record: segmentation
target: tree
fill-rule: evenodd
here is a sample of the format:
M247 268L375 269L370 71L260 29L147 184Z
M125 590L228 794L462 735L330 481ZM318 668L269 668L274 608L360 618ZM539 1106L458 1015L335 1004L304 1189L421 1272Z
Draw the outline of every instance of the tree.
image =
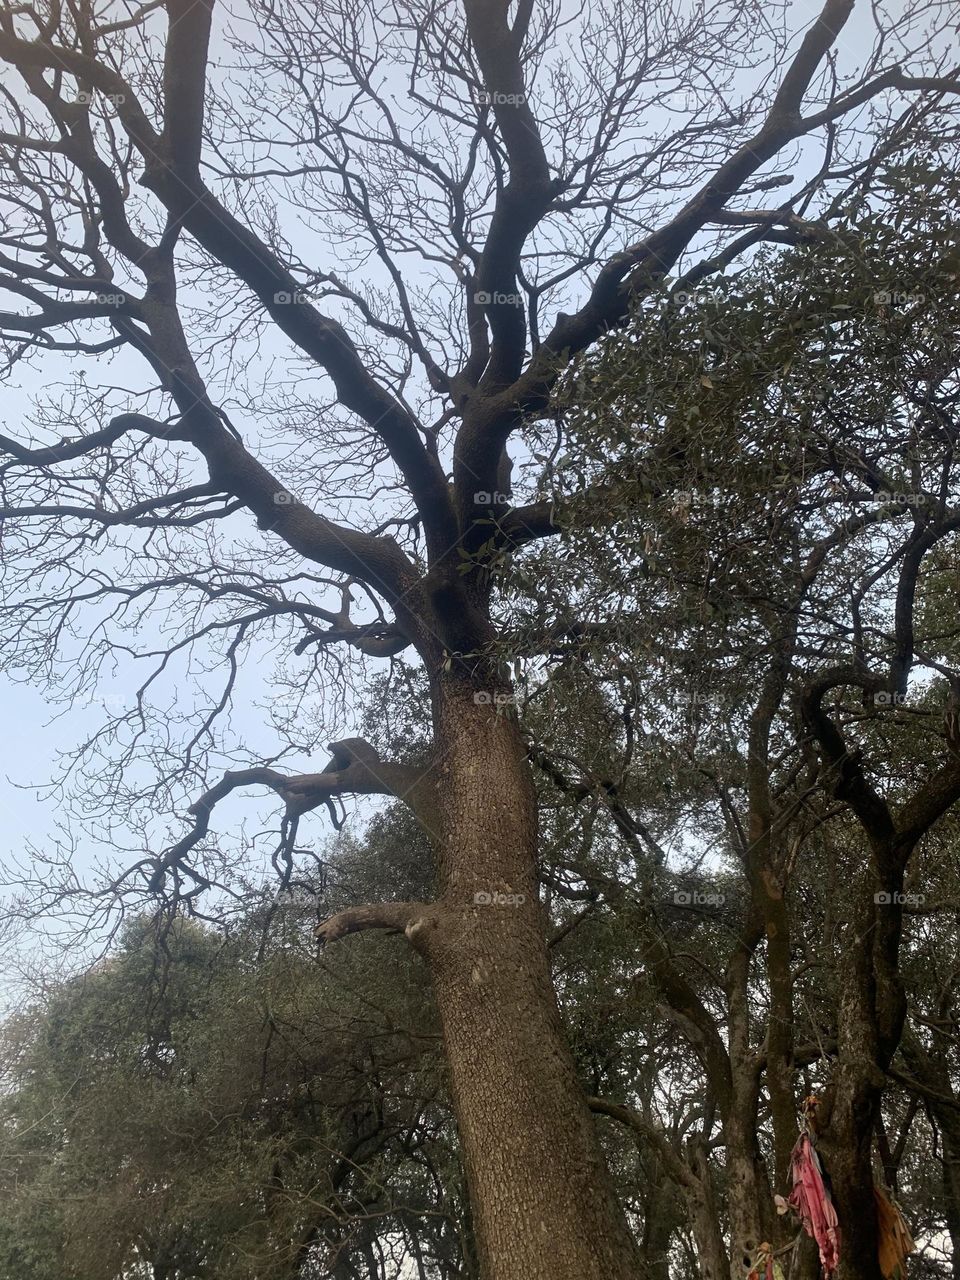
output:
M943 882L949 834L930 843L933 829L960 797L955 720L955 611L943 604L955 567L957 350L954 278L958 261L951 174L934 175L922 146L890 165L870 199L850 202L832 234L730 277L699 300L676 289L584 366L569 392L578 419L566 465L567 503L593 531L593 552L566 562L564 574L533 570L552 590L545 608L563 609L572 598L588 617L609 618L624 599L632 603L615 636L604 635L602 680L631 727L598 751L577 740L556 770L565 791L585 800L591 776L612 779L614 822L625 838L663 846L681 816L648 797L656 826L644 833L642 772L673 768L708 850L715 844L736 870L737 898L727 893L729 940L700 965L656 917L649 876L633 908L646 974L698 1059L724 1147L732 1266L751 1262L759 1241L783 1236L773 1212L773 1191L786 1195L798 1113L797 1073L817 1065L819 1142L843 1229L845 1267L878 1274L872 1164L877 1139L889 1178L897 1179L881 1111L910 1005L899 962L919 945L910 918L949 909L953 891ZM953 1127L951 1069L941 1057L942 1075L916 1055L915 1098L924 1079ZM614 900L622 893L623 877L581 858L567 868ZM918 998L920 1018L932 999L952 1008L953 981L946 966L939 993ZM632 1116L599 1100L598 1110L630 1124Z
M437 887L429 900L359 904L325 921L324 942L370 927L402 932L427 963L436 999L484 1280L625 1280L638 1274L637 1253L614 1195L558 1013L538 892L536 792L490 605L499 568L560 531L549 497L513 503L509 443L550 474L556 384L576 358L599 345L688 253L694 280L761 243L803 238L811 209L829 227L837 188L869 183L883 155L934 116L958 82L938 39L947 12L935 4L877 29L870 53L846 73L835 61L851 0L829 0L799 38L769 28L765 9L737 3L687 15L664 5L601 6L569 17L557 7L470 0L462 8L256 5L257 31L219 24L212 3L169 0L162 11L18 6L0 16L0 55L18 74L18 91L5 90L3 288L34 309L0 315L11 369L22 361L113 359L123 378L134 354L149 374L134 387L92 386L78 367L66 392L40 403L33 428L4 439L4 526L14 593L9 634L12 657L34 675L77 657L72 634L83 610L91 646L76 678L83 692L109 658L129 652L128 630L170 602L157 666L109 731L88 745L110 756L105 801L82 801L108 832L131 811L139 857L100 888L139 905L149 893L193 910L242 863L214 840L224 800L244 788L267 787L284 809L277 868L295 882L301 818L347 794L394 795L410 806L433 841ZM245 754L218 726L259 631L345 679L330 646L377 658L412 649L421 663L432 709L432 736L424 761L387 759L356 737L331 743L329 763L292 775L262 758L208 779L210 763ZM150 704L180 655L214 653L226 673L221 693L195 715ZM823 161L772 210L753 204L807 140L821 143ZM176 803L200 779L188 832L159 852L154 819L136 804ZM290 379L275 389L242 378L269 326ZM347 261L350 273L309 266L321 242ZM253 514L264 537L245 544L243 514ZM68 881L45 885L45 903L62 902ZM535 640L533 654L561 639L554 631ZM243 55L243 70L230 71L227 47Z
M436 1035L415 955L401 968L393 963L389 990L381 980L388 940L359 953L345 948L318 966L312 941L313 903L302 895L282 894L253 908L228 934L182 920L162 931L150 920L131 921L113 955L84 974L52 986L43 999L3 1027L2 1186L0 1276L25 1280L57 1274L87 1280L133 1275L151 1280L281 1280L317 1278L384 1280L399 1269L387 1260L399 1248L419 1262L419 1280L458 1280L470 1274L460 1255L459 1227L452 1215L458 1181L449 1106L438 1085ZM357 852L346 846L331 859L344 879L359 872ZM400 848L373 838L371 849L399 861Z

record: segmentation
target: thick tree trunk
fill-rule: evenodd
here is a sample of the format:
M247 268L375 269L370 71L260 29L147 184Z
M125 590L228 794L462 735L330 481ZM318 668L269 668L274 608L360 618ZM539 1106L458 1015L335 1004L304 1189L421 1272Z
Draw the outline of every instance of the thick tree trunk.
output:
M838 1280L882 1280L878 1257L878 1230L876 1209L873 1192L872 1138L881 1091L871 1072L861 1072L854 1066L841 1065L830 1129L817 1144L829 1177L839 1222L841 1245Z
M484 1280L637 1280L641 1270L625 1220L617 1205L595 1130L565 1037L552 984L536 875L536 810L531 774L513 712L474 701L474 689L440 689L437 698L438 784L440 880L438 902L407 931L430 965L442 1027L451 1088L469 1186L477 1249Z
M643 1234L640 1243L640 1257L644 1275L650 1280L670 1280L671 1267L670 1244L674 1233L682 1223L682 1214L679 1195L665 1168L657 1160L645 1188L643 1209L644 1223Z
M818 1148L831 1183L839 1224L841 1245L838 1280L882 1280L878 1257L878 1222L873 1192L872 1145L885 1077L877 1062L876 1019L872 1009L873 990L869 955L861 948L854 950L853 961L838 1013L838 1059L835 1063L820 1123L826 1123L818 1139Z
M729 1260L731 1280L741 1280L753 1262L758 1244L773 1237L776 1229L767 1173L755 1141L753 1129L756 1120L752 1119L741 1129L733 1124L726 1126L727 1207L731 1243Z
M729 984L731 1087L723 1119L727 1187L726 1194L730 1240L729 1259L731 1280L741 1280L753 1262L758 1244L763 1241L775 1241L778 1229L769 1178L758 1140L759 1072L755 1053L749 1043L746 980L748 953L742 952L728 974Z
M694 1185L685 1188L685 1196L688 1208L691 1229L698 1252L702 1280L726 1280L730 1264L721 1228L712 1175L704 1142L690 1142L688 1148L687 1159L695 1179Z
M825 1129L817 1142L831 1181L841 1235L841 1249L838 1280L882 1280L878 1257L878 1222L873 1190L872 1149L888 1067L902 1035L906 1004L897 964L901 930L901 913L871 901L871 885L862 894L861 912L847 966L837 1019L838 1053L826 1099ZM902 889L902 876L891 883L890 893Z

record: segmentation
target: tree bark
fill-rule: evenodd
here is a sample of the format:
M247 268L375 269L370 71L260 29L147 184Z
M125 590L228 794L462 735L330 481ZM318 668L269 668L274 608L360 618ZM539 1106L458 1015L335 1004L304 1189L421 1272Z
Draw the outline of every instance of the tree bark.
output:
M727 1177L727 1204L730 1240L729 1259L731 1280L740 1280L752 1264L757 1246L762 1240L774 1240L780 1225L776 1224L768 1172L759 1145L757 1128L760 1099L760 1062L750 1040L749 976L751 960L761 933L759 921L752 911L744 924L741 936L728 964L726 979L729 1031L730 1089L721 1106Z
M729 1263L731 1280L742 1280L753 1261L757 1246L764 1239L769 1240L776 1228L767 1172L756 1139L756 1114L725 1124L727 1183L727 1205L731 1242Z
M680 1204L680 1198L667 1170L656 1158L652 1163L652 1169L644 1187L643 1206L644 1227L640 1248L643 1271L648 1280L670 1280L670 1246L672 1237L682 1222L683 1216Z
M695 1184L684 1189L689 1214L691 1229L698 1250L702 1280L725 1280L730 1264L721 1228L712 1175L706 1151L705 1143L701 1140L688 1144L687 1159L695 1178Z
M872 1138L881 1092L874 1070L860 1068L858 1064L844 1064L839 1067L834 1106L835 1110L829 1132L818 1143L831 1184L839 1223L841 1248L837 1280L882 1280L878 1257L878 1227L874 1196L871 1152Z
M871 1005L874 991L871 958L862 944L854 947L852 969L840 1005L838 1020L839 1056L833 1070L821 1121L826 1122L817 1142L830 1181L840 1229L840 1259L837 1280L882 1280L878 1257L878 1223L873 1191L872 1143L886 1076L877 1064L876 1022Z
M443 1032L451 1087L470 1192L476 1242L483 1280L636 1280L642 1271L626 1221L617 1204L596 1132L565 1036L551 977L536 872L536 810L533 783L517 721L511 709L476 701L468 682L451 678L436 694L437 785L440 879L438 899L406 931L429 963Z

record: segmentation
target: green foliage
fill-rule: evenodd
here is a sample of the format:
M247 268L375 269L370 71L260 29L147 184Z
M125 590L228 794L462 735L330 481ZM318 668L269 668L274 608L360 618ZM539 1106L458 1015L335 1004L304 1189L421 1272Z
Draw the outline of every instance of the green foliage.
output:
M256 927L224 937L181 920L161 939L146 920L129 926L115 955L88 973L54 990L43 1004L5 1027L5 1050L12 1067L3 1112L5 1194L0 1219L0 1275L7 1278L62 1274L76 1280L107 1280L149 1265L156 1276L261 1280L307 1273L307 1263L352 1247L367 1216L389 1231L394 1197L403 1204L436 1194L414 1164L397 1173L396 1144L418 1150L422 1141L406 1134L415 1116L430 1117L434 1158L441 1161L450 1126L431 1056L435 1036L415 962L391 960L392 986L385 992L381 979L388 941L364 940L321 966L292 930L275 930L265 950Z

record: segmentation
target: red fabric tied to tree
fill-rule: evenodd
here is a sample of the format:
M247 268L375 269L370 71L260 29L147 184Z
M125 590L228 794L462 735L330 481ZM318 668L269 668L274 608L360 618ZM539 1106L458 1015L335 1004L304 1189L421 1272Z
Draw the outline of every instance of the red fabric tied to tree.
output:
M802 1133L791 1154L791 1169L793 1188L786 1202L796 1210L807 1233L815 1239L818 1245L820 1260L827 1276L837 1268L840 1250L839 1225L835 1209L825 1183L821 1164L808 1133Z

